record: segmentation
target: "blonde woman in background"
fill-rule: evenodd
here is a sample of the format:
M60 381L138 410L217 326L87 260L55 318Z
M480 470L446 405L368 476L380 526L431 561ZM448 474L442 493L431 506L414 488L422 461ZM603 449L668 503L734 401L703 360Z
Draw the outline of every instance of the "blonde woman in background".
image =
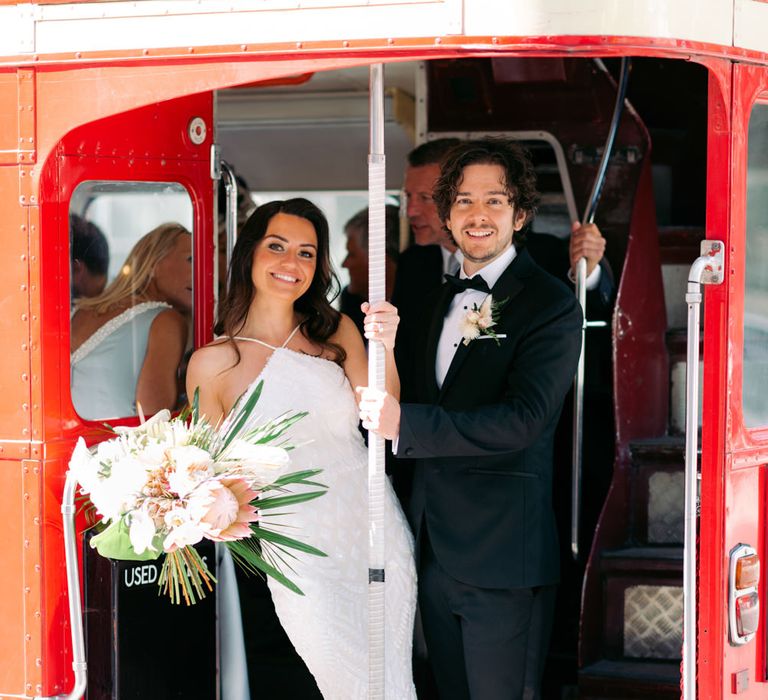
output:
M178 223L165 223L155 228L140 239L130 252L118 275L99 296L77 301L71 322L71 389L73 404L79 415L87 419L101 419L136 415L138 404L147 416L164 408L174 409L178 400L177 372L186 346L188 322L186 318L192 306L192 244L190 232Z

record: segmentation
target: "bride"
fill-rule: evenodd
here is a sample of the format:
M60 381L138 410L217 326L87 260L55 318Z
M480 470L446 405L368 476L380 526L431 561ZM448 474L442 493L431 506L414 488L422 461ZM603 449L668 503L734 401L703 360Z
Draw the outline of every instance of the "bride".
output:
M240 397L263 379L263 390L256 409L261 418L271 418L287 411L308 411L308 415L293 426L290 437L292 469L322 468L319 480L329 487L326 494L274 519L292 535L326 552L327 558L308 556L291 562L288 575L306 595L298 596L271 579L268 583L280 622L327 700L364 700L368 687L367 590L368 515L366 450L358 428L355 387L367 385L367 361L363 341L352 321L332 308L326 298L333 280L329 259L327 222L321 211L306 199L265 203L252 214L238 237L230 267L229 290L223 302L216 331L221 337L193 354L186 374L189 397L199 387L199 410L214 424L228 415ZM393 700L416 698L411 675L411 647L415 601L415 576L412 539L394 494L386 483L385 694ZM399 396L399 382L393 359L394 338L398 320L395 308L384 302L366 310L366 337L385 345L388 392ZM252 620L253 633L259 635L259 620Z

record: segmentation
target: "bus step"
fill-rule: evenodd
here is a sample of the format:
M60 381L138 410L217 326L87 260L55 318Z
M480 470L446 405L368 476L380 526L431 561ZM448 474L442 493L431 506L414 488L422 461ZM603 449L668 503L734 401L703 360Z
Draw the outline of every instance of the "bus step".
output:
M632 660L613 660L603 659L580 670L579 675L579 700L597 700L619 698L623 700L650 698L657 700L680 700L680 662L668 661Z

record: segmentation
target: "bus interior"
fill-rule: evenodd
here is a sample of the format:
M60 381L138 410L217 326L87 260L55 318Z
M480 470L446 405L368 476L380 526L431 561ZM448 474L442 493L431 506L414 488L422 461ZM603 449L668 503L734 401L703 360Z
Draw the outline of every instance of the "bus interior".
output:
M563 570L545 687L545 698L679 697L682 626L683 482L686 276L704 238L710 74L705 66L692 60L638 56L631 60L627 95L596 216L615 281L615 299L602 327L587 328L581 533L575 560L570 549L571 467L570 394L566 402L556 449L553 496L559 520ZM385 64L385 140L388 201L402 205L401 189L407 153L419 142L444 137L506 136L522 141L534 159L542 201L533 231L568 237L572 220L581 218L597 172L613 112L620 66L619 58L495 56L396 61ZM212 137L222 158L242 179L252 200L247 207L300 194L316 202L330 219L333 263L342 286L346 283L344 222L367 205L368 65L362 65L226 87L179 101L205 98L212 106ZM136 236L164 220L177 220L207 240L195 244L198 259L223 246L215 221L217 183L212 181L203 194L172 178L135 176L143 154L111 149L112 166L89 170L84 164L90 156L109 155L110 143L87 124L66 136L44 176L62 181L59 229L66 231L66 212L93 221L107 234L112 252L110 275L114 275ZM211 340L217 280L224 274L220 265L197 260L195 282L210 291L195 294L195 343ZM138 109L145 128L164 129L162 103ZM129 113L108 118L118 125L130 122ZM400 243L411 244L405 222Z

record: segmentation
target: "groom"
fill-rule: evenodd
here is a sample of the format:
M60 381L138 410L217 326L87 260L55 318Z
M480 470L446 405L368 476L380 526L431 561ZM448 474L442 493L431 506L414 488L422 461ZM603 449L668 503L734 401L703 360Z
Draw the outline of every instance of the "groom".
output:
M412 460L415 480L408 514L418 546L419 600L426 639L441 700L538 698L552 615L559 560L555 520L551 503L553 435L564 398L575 373L580 346L581 313L570 290L535 264L523 246L525 230L533 215L538 197L532 165L518 145L506 140L486 139L462 143L443 165L434 195L439 215L465 258L459 274L424 300L421 322L414 325L403 356L410 359L402 368L403 404L383 392L364 390L360 408L364 426L395 442L396 456Z

